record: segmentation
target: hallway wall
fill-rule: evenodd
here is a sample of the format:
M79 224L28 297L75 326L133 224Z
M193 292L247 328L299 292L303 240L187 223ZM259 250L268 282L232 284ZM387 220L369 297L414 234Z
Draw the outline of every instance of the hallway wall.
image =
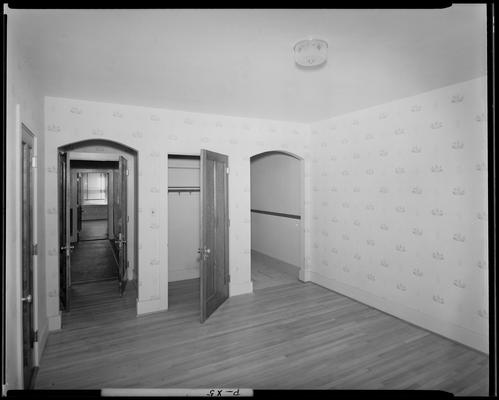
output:
M250 157L255 154L271 150L287 150L305 158L307 169L310 158L308 125L289 122L221 116L60 98L45 97L46 155L46 243L45 250L50 261L48 265L48 313L54 319L59 318L58 302L57 221L57 199L55 195L57 186L57 147L73 142L88 139L110 139L124 144L138 151L138 204L139 210L138 233L139 246L138 313L145 313L167 309L168 258L167 215L167 153L199 154L201 147L229 155L229 209L230 227L229 248L231 283L230 296L251 292L250 265ZM308 184L309 173L305 179L305 191L309 193Z
M312 281L484 352L488 352L488 302L487 139L486 76L476 79L312 124L312 232Z

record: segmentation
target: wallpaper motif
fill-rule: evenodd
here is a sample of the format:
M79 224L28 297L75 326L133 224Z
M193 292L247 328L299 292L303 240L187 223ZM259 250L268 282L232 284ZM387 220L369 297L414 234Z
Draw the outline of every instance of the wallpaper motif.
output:
M58 269L57 257L57 203L57 164L57 146L88 139L107 139L124 144L138 151L138 237L139 243L138 270L139 302L158 301L151 311L159 310L166 304L167 266L168 257L167 248L167 198L167 153L199 154L201 147L229 155L229 210L230 226L229 247L231 286L238 292L246 292L250 287L250 157L261 152L272 150L287 150L305 159L305 191L309 186L310 176L309 159L309 125L267 120L247 119L102 103L47 97L45 104L46 141L45 145L46 161L45 177L46 181L46 239L45 253L50 257L47 264L48 290L57 294ZM305 196L306 205L304 223L306 247L310 240L310 227L307 221L311 204L309 194ZM48 298L49 315L58 315L58 302L56 296ZM305 267L310 268L311 258L305 248Z
M487 236L486 93L484 77L383 105L312 124L311 146L315 157L312 161L312 242L311 251L313 270L322 276L370 293L486 336L488 331Z

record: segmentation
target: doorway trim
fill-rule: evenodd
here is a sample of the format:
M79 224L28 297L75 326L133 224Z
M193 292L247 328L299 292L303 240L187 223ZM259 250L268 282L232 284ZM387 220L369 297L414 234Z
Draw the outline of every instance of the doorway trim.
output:
M297 154L281 149L270 149L249 155L250 181L251 183L251 161L254 157L272 154L279 154L289 156L298 160L300 164L300 198L299 202L300 206L300 222L299 245L299 257L300 261L299 270L299 280L303 282L310 281L306 267L305 235L305 231L307 224L307 219L305 201L305 158ZM251 231L252 229L250 225L250 242L251 240ZM250 243L250 258L251 256L251 241ZM250 184L250 200L251 198L251 186ZM250 273L252 267L250 261ZM252 212L250 208L250 213Z
M139 264L139 214L138 199L139 177L139 151L125 144L116 141L105 139L87 139L79 141L68 143L57 147L56 152L67 152L73 154L77 154L79 160L87 151L82 151L81 148L89 148L93 146L101 146L111 148L105 151L92 151L88 150L89 160L93 161L114 160L119 158L119 153L113 153L113 149L125 153L131 157L131 163L133 166L133 172L129 176L133 182L133 207L128 209L128 215L133 217L133 240L127 239L133 242L133 258L134 267L133 272L133 278L137 289L136 310L139 315L139 286L138 281L140 265ZM57 261L57 279L59 279L60 273L60 265ZM62 323L62 314L59 310L60 327L63 328ZM57 209L59 213L61 204L58 201ZM57 238L59 235L59 228L57 228Z
M38 250L34 252L34 245L38 246L38 237L37 233L38 229L38 200L37 153L37 136L30 130L25 122L20 121L21 146L20 150L23 151L22 142L30 143L32 147L32 155L33 159L29 161L30 166L31 180L30 209L31 207L31 243L29 243L32 260L32 280L31 285L33 308L31 326L32 331L39 337L38 332L39 297L38 278ZM29 385L32 386L36 377L40 356L39 351L40 349L38 339L35 335L33 343L33 348L31 353L33 370ZM21 360L23 360L24 354L23 340L25 327L23 321L23 306L21 301ZM21 252L23 247L23 233L24 226L23 211L21 208ZM23 293L23 272L21 271L20 275L21 287L20 296L22 299ZM23 156L21 153L21 181L24 171L23 160ZM24 187L21 183L21 200L24 200ZM21 365L22 375L21 382L25 383L24 370ZM21 256L21 269L23 268L22 255Z

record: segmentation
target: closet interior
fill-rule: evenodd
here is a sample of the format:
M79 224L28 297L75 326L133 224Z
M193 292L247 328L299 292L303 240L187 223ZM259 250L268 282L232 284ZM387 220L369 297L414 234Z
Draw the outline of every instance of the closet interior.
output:
M168 155L168 162L168 278L170 282L199 278L199 257L198 250L199 246L200 212L200 155Z

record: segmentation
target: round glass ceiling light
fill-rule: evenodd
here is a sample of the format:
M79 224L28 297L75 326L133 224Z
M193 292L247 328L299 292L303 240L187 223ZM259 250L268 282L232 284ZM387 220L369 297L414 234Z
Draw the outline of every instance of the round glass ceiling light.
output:
M324 63L327 59L327 53L328 45L325 40L315 38L299 40L293 47L295 61L298 65L306 67L313 67L318 66Z

